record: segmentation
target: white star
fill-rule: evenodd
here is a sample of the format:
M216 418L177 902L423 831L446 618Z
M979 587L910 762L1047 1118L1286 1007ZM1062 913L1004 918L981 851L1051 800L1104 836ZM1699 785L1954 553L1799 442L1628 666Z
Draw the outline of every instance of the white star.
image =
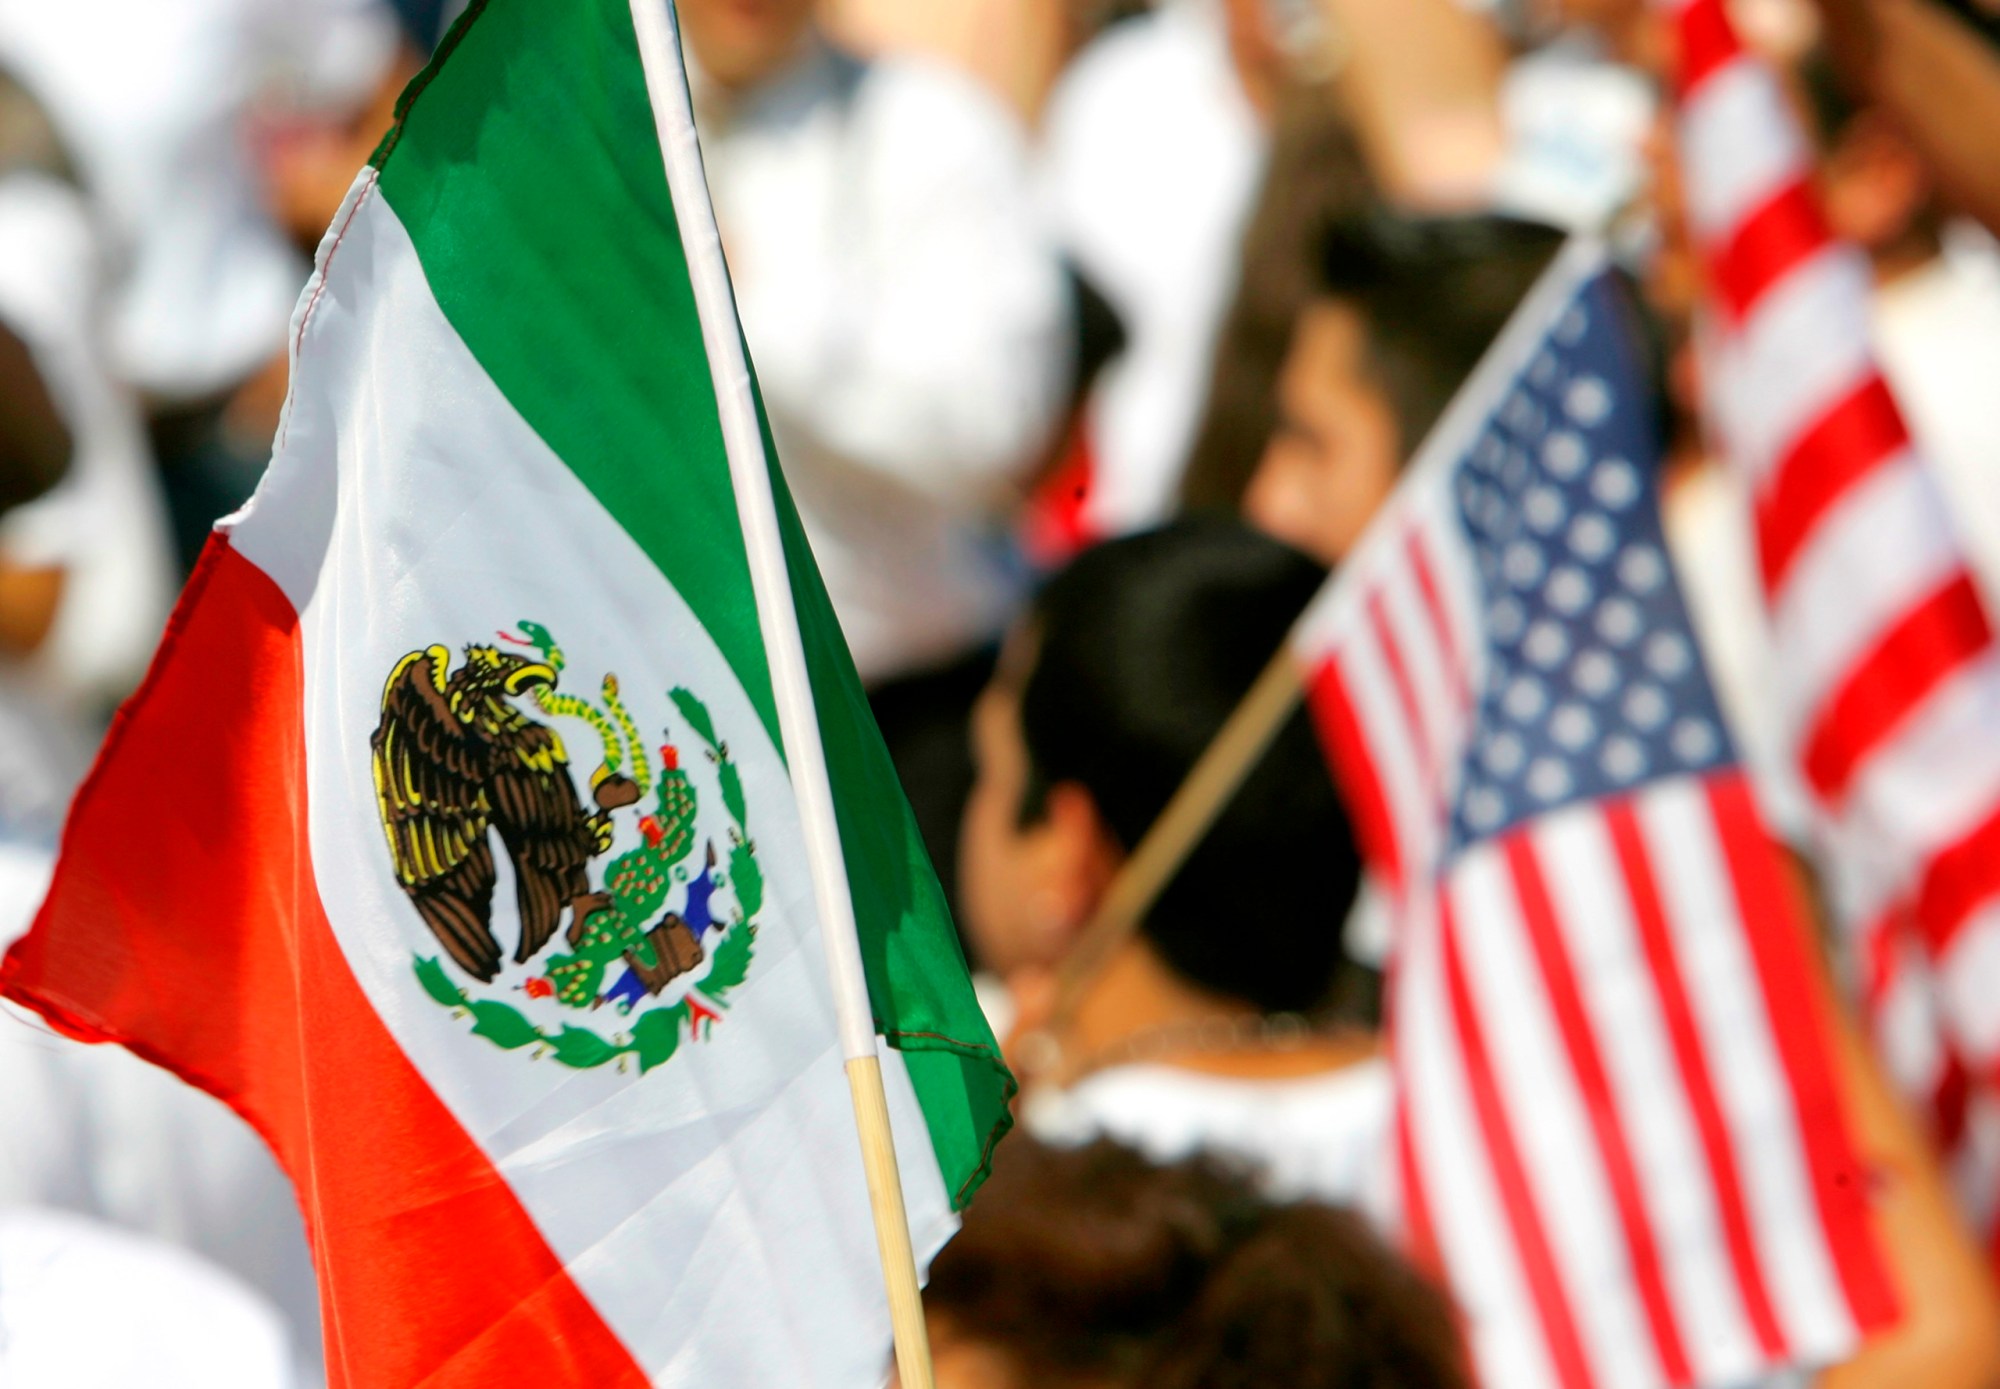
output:
M1588 462L1588 452L1580 436L1570 430L1558 430L1551 433L1543 444L1543 463L1550 473L1559 479L1569 481L1579 476Z
M1523 643L1522 652L1530 662L1545 670L1552 670L1563 662L1569 654L1569 639L1557 622L1544 619L1531 624Z
M1495 640L1505 643L1511 643L1519 638L1525 627L1525 609L1518 599L1510 595L1499 599L1489 606L1487 617L1489 631Z
M1619 676L1617 662L1607 653L1600 649L1591 648L1578 655L1572 667L1572 678L1579 692L1592 699L1603 699L1616 688Z
M1535 585L1541 578L1545 568L1545 563L1541 549L1529 541L1515 541L1507 547L1502 562L1502 572L1514 587L1525 590Z
M1502 730L1486 740L1481 751L1481 760L1489 772L1496 776L1506 778L1516 775L1526 762L1526 751L1522 740L1511 731Z
M1565 564L1556 568L1550 577L1545 590L1547 601L1557 611L1567 616L1575 617L1586 609L1594 596L1589 578L1582 570L1572 565Z
M1543 802L1553 802L1568 794L1574 784L1568 768L1563 762L1553 758L1542 758L1535 761L1527 772L1526 785L1530 793Z
M1499 824L1505 813L1505 803L1501 795L1491 787L1481 786L1468 791L1464 798L1465 813L1468 823L1477 830L1491 830Z
M1554 329L1554 338L1564 346L1573 346L1580 341L1587 330L1589 321L1586 310L1579 304L1567 310Z
M1604 772L1618 782L1629 782L1639 777L1645 770L1646 760L1642 747L1634 740L1623 735L1615 735L1605 741L1599 760Z
M1508 399L1503 409L1502 418L1507 427L1520 434L1532 433L1539 422L1541 412L1531 397L1524 392L1517 392Z
M1505 712L1518 722L1527 723L1537 719L1547 706L1547 693L1541 682L1530 676L1518 676L1510 682L1502 701Z
M1601 460L1593 471L1589 485L1591 493L1601 504L1614 509L1621 509L1632 504L1639 497L1643 486L1638 472L1630 463L1618 458Z
M1586 427L1593 427L1603 422L1610 412L1612 401L1610 390L1602 379L1594 376L1583 376L1574 381L1565 394L1564 407L1570 417Z
M1675 754L1687 763L1701 763L1714 756L1719 744L1718 732L1707 719L1689 717L1677 722L1670 736L1670 743Z
M1601 561L1611 554L1616 545L1616 532L1608 519L1595 511L1580 514L1569 528L1568 539L1569 546L1580 558L1593 563Z
M1523 502L1523 514L1530 527L1544 534L1550 534L1561 526L1567 515L1567 506L1560 492L1546 484L1532 487Z
M1649 544L1640 543L1629 547L1619 559L1617 568L1620 580L1629 590L1641 595L1648 595L1658 589L1665 580L1667 572L1665 562L1659 551Z
M1595 621L1596 629L1601 637L1614 646L1627 646L1639 636L1643 628L1643 617L1637 605L1627 598L1617 596L1605 600L1598 608Z
M1594 740L1597 732L1596 721L1587 708L1577 702L1565 702L1556 708L1550 719L1550 735L1559 746L1572 753L1580 752Z
M1649 669L1663 679L1674 679L1685 673L1692 663L1692 653L1687 641L1676 632L1658 632L1646 642L1644 659Z
M1643 731L1650 732L1662 726L1668 717L1670 706L1667 697L1657 686L1642 682L1634 685L1628 690L1622 703L1623 714L1633 725Z

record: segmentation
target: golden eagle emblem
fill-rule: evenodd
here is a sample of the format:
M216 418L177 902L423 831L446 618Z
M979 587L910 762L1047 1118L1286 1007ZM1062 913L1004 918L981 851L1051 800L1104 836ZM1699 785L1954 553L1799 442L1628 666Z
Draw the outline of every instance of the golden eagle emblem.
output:
M530 719L509 700L557 684L556 667L486 646L468 646L459 668L450 672L448 649L436 644L401 658L385 683L379 724L371 740L374 783L398 882L451 958L471 976L490 983L501 969L501 949L489 921L497 875L491 832L497 832L517 883L520 935L512 959L525 964L550 941L567 909L574 929L609 900L592 890L586 865L613 843L609 811L636 800L638 791L630 779L610 774L596 781L594 812L586 812L576 794L563 741L553 729Z
M420 952L412 964L422 991L497 1047L546 1055L571 1068L652 1069L713 1030L750 972L765 882L750 835L744 781L704 702L683 686L664 692L684 738L693 738L704 755L685 765L670 725L649 749L614 673L603 674L596 697L556 688L567 659L547 628L525 620L496 637L522 652L469 644L455 670L443 644L410 651L388 673L370 746L372 778L396 881L457 971ZM502 854L513 873L520 934L508 965L492 919ZM603 754L587 778L576 778L555 721L592 730ZM703 827L701 781L729 821ZM608 1034L585 1023L610 1020Z

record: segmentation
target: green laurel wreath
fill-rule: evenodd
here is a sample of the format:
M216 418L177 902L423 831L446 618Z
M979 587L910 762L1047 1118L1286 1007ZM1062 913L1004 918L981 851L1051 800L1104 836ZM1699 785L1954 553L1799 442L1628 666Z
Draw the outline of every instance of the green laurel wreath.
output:
M474 999L451 979L437 957L415 957L414 971L425 994L458 1017L473 1017L472 1033L508 1051L532 1046L535 1060L546 1055L573 1069L593 1069L616 1061L622 1071L634 1057L642 1075L671 1059L697 1025L688 997L669 1008L657 1008L644 1012L629 1032L606 1036L586 1027L566 1023L555 1033L537 1025L512 1005L493 999ZM746 979L754 954L755 919L762 906L764 881L747 828L747 810L741 778L725 744L718 738L707 708L686 688L675 688L669 695L687 725L703 742L716 769L724 804L733 822L727 873L737 899L738 913L724 930L707 975L701 981L701 994L719 1008L727 1008L726 995Z

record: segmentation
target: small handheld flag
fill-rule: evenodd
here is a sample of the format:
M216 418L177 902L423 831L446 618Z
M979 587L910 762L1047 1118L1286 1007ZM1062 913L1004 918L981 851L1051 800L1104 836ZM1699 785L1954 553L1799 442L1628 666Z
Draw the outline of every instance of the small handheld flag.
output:
M292 388L270 470L250 506L219 525L144 687L123 712L71 816L52 890L33 930L0 964L0 988L82 1038L120 1042L222 1097L268 1138L295 1179L315 1248L334 1386L703 1383L855 1387L880 1383L891 1326L868 1191L907 1213L919 1258L947 1239L1006 1125L1011 1083L973 999L948 918L762 432L703 193L674 35L662 0L476 0L400 105L398 122L336 217L292 325ZM897 1146L863 1159L849 1092L880 1056L874 1133L893 1123Z
M1777 1366L1832 1364L1895 1312L1832 1069L1829 1030L1812 997L1806 940L1707 677L1665 549L1657 507L1658 441L1628 322L1631 307L1596 246L1575 242L1560 256L1449 410L1385 512L1298 627L1292 647L1371 863L1392 892L1399 927L1388 1002L1400 1103L1395 1138L1403 1228L1460 1300L1481 1377L1505 1386L1704 1385L1747 1382Z

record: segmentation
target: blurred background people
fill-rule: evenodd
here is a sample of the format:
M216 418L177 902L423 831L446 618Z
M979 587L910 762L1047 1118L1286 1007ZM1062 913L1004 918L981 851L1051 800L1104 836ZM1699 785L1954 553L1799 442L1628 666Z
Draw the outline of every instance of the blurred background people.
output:
M1505 61L1499 38L1490 27L1449 0L1383 6L1368 0L1167 0L1148 15L1114 27L1081 53L1051 93L1043 139L1049 214L1068 255L1117 315L1129 340L1093 389L1081 423L1080 476L1063 482L1082 491L1077 533L1089 539L1157 524L1171 509L1201 413L1219 328L1239 279L1238 251L1271 150L1271 125L1297 101L1325 109L1338 99L1380 184L1396 198L1429 208L1459 206L1484 199L1503 144L1494 96Z
M292 1389L296 1385L284 1323L257 1292L186 1252L66 1214L0 1206L0 1383L11 1389Z
M940 1389L1260 1389L1461 1389L1469 1384L1452 1312L1443 1297L1391 1254L1354 1215L1312 1202L1275 1204L1244 1177L1203 1158L1159 1166L1108 1140L1062 1150L1016 1135L999 1151L992 1176L960 1233L934 1263L925 1299Z
M1060 1150L1020 1134L1001 1148L982 1198L933 1267L923 1301L942 1389L1250 1389L1266 1384L1305 1389L1458 1389L1469 1383L1450 1306L1349 1213L1311 1203L1274 1203L1237 1172L1204 1158L1159 1166L1109 1140Z
M1495 217L1419 219L1379 212L1352 217L1329 228L1321 241L1320 288L1296 322L1276 386L1277 424L1240 498L1245 515L1260 527L1332 566L1347 555L1393 490L1405 466L1560 247L1560 234L1536 224Z
M970 772L965 747L967 713L991 661L991 648L1019 599L1022 577L1003 524L1062 407L1070 370L1071 306L1056 258L1041 234L1029 196L1027 134L995 97L954 71L906 57L863 60L833 45L814 21L811 0L689 0L680 9L707 172L741 313L779 453L837 615L934 858L947 865Z
M1304 712L1295 715L1129 939L1077 987L1075 1006L1055 1016L1057 984L1112 879L1266 663L1324 575L1312 562L1224 517L1208 517L1106 543L1085 553L1040 592L975 715L979 779L966 817L961 866L966 929L979 962L1005 982L1022 1009L1017 1052L1027 1090L1021 1115L1031 1132L1072 1142L1103 1133L1166 1161L1209 1150L1252 1164L1278 1191L1347 1203L1362 1198L1390 1112L1390 1078L1377 1050L1374 974L1349 958L1342 934L1360 872L1348 825Z
M103 308L104 361L113 377L136 393L146 414L185 561L192 559L214 518L241 503L263 468L276 402L255 411L236 438L224 429L223 409L244 385L282 353L285 326L309 264L267 204L252 118L272 108L342 117L372 101L397 69L399 36L392 16L373 0L197 0L160 6L144 0L79 0L59 5L7 0L0 4L0 61L47 109L91 198L110 271Z
M360 0L211 0L164 6L85 0L73 5L0 4L0 325L23 347L68 439L68 474L49 492L0 516L0 941L25 929L44 887L62 812L114 705L137 683L157 641L180 570L217 516L241 502L260 471L282 389L285 327L308 267L263 176L272 109L345 122L407 68L388 14ZM157 1298L194 1316L204 1304L195 1257L211 1258L276 1302L286 1322L266 1338L318 1383L319 1318L312 1269L291 1187L257 1137L219 1103L119 1049L81 1047L10 1008L0 1018L0 1209L58 1207L183 1247L185 1259L132 1251L115 1237L57 1220L0 1240L0 1304L59 1313L6 1283L29 1259L48 1265L46 1288L77 1288L98 1268L109 1287L154 1277L187 1282L187 1299ZM61 1340L18 1332L21 1356L71 1355L77 1383L172 1383L201 1341L161 1339L157 1375L144 1381L89 1378L135 1347L121 1338L77 1346L74 1314ZM277 385L249 411L248 437L232 436L229 412L274 359ZM51 1360L26 1358L0 1366L29 1384ZM16 417L30 397L10 379L3 413ZM218 1374L235 1374L230 1356L208 1348ZM366 154L342 156L342 189ZM221 1307L215 1331L249 1322ZM167 500L181 523L178 556Z

